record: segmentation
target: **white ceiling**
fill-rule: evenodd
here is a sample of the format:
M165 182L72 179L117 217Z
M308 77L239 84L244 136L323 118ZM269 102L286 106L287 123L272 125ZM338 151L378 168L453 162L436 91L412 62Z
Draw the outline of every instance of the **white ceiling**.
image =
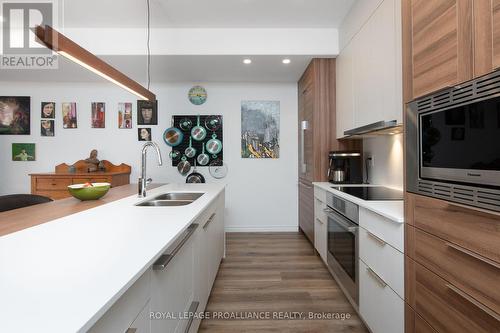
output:
M245 65L241 62L244 57L232 55L216 55L210 56L204 55L174 56L152 56L151 78L152 84L162 82L297 82L311 60L311 56L290 56L291 63L287 65L281 64L284 56L268 55L250 56L253 64ZM59 69L43 70L0 70L1 81L34 82L107 82L99 76L64 58L59 56ZM146 84L146 56L99 56L104 60L141 84Z
M312 28L324 27L337 28L348 11L356 0L150 0L151 6L151 27L184 27L223 28ZM146 20L146 0L87 0L83 1L71 0L65 0L63 12L65 27L107 27L144 27Z

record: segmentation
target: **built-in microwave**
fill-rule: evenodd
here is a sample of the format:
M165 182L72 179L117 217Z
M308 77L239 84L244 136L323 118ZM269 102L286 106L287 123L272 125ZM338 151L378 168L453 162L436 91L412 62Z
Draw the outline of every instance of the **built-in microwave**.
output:
M416 100L408 104L406 111L406 145L407 187L408 191L489 209L500 211L500 72L496 72Z

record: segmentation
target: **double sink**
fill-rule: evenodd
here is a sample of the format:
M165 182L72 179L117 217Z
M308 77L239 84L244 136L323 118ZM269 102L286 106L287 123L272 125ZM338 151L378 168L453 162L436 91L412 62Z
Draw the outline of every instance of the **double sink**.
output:
M150 199L135 204L135 206L160 207L167 206L184 206L190 204L199 198L205 193L187 192L172 192L170 193L166 193L158 195Z

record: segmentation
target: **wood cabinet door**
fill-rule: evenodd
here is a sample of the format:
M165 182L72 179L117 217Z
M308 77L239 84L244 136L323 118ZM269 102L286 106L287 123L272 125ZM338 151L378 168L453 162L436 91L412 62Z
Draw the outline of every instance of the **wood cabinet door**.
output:
M314 196L312 183L299 180L299 227L305 234L312 244L314 244Z
M473 3L469 0L411 0L411 23L412 73L413 99L446 87L455 85L473 78L473 34L472 23Z
M477 77L486 74L499 68L500 66L500 0L474 0L474 6L473 10L474 16L474 76Z
M314 111L314 86L313 82L314 70L314 63L311 63L299 82L299 119L298 128L299 140L298 144L299 154L299 178L310 181L313 181L314 174L313 155L313 139L314 125L313 121Z

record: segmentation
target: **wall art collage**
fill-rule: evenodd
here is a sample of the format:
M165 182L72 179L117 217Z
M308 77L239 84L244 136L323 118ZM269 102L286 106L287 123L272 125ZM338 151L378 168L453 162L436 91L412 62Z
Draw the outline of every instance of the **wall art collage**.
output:
M31 135L31 96L0 96L0 135ZM57 103L52 101L42 101L40 105L40 137L53 137L57 134L55 132L57 113ZM158 100L153 103L148 101L137 100L137 125L158 125ZM60 105L60 111L63 129L78 129L77 102L62 102ZM35 161L35 143L12 143L12 161ZM118 128L123 129L132 129L133 125L133 104L130 102L121 102L117 104ZM90 105L91 117L90 122L91 128L102 129L106 127L106 102L92 102ZM152 137L152 131L151 127L140 127L138 130L138 141L150 141Z

